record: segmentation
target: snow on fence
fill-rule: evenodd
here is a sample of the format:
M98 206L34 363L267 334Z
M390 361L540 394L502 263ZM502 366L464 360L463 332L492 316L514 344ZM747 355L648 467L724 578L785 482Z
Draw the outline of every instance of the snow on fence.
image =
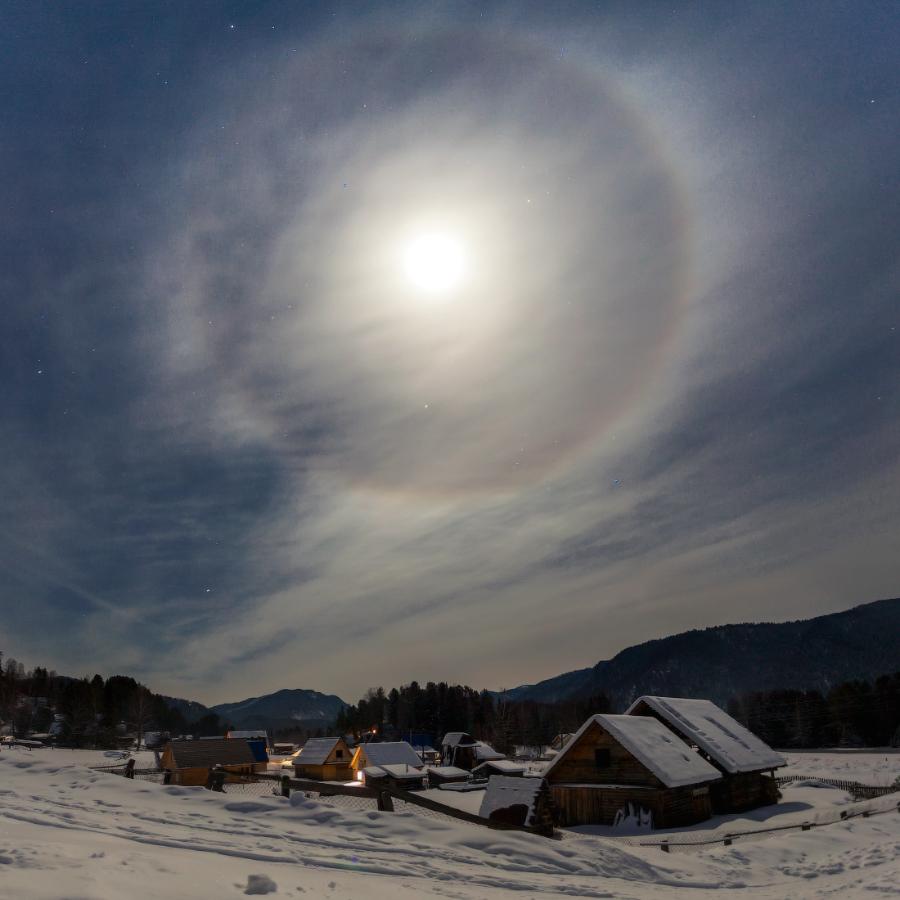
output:
M816 776L792 775L775 778L779 787L783 785L803 781L815 781L850 793L856 800L873 799L900 791L900 783L896 782L892 785L880 786L864 785L855 781L824 778Z

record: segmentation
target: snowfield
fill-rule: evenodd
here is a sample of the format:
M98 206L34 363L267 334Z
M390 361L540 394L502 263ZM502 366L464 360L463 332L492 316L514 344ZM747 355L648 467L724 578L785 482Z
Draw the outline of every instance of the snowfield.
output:
M0 897L114 900L125 898L216 898L254 895L401 900L405 897L492 898L585 897L647 898L699 896L714 888L726 896L774 898L900 896L900 795L872 801L873 808L891 808L889 813L806 831L780 832L776 837L672 854L616 839L567 832L560 841L491 830L461 822L414 813L359 811L309 799L212 793L199 788L163 786L91 771L83 765L109 763L101 754L55 750L4 750L0 754ZM849 803L843 792L803 786L812 798L785 802L809 803L826 794L817 810Z

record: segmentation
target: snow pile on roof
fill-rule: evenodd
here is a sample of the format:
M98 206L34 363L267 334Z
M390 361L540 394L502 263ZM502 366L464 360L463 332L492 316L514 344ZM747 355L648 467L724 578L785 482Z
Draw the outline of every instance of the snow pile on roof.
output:
M501 760L505 758L504 754L500 753L484 742L478 741L475 746L475 754L476 758L479 762L483 762L491 760Z
M719 772L660 722L652 717L621 715L594 715L586 721L575 735L556 756L544 772L548 776L568 755L571 749L576 746L585 732L595 723L608 733L661 781L666 786L672 788L712 781L722 777Z
M481 764L473 769L473 773L480 771L478 770L491 771L496 771L512 775L513 773L521 774L525 772L525 766L509 760L503 759L491 760Z
M779 767L786 764L786 760L733 718L709 700L644 696L637 699L628 710L629 715L639 704L644 703L712 758L728 773L748 772Z
M524 805L529 809L523 824L529 825L533 824L534 805L542 784L542 779L517 777L494 776L490 780L484 793L478 815L483 818L490 818L491 814L495 811L517 805Z
M370 743L362 746L361 750L370 766L380 766L404 764L416 768L420 768L422 761L408 742L386 742L384 743Z
M327 737L325 738L312 738L307 741L296 757L298 765L323 765L335 746L342 739L338 737Z

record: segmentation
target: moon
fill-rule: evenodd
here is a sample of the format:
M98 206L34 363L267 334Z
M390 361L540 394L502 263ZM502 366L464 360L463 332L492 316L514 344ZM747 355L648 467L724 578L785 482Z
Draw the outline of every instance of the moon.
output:
M466 274L467 260L463 244L453 235L436 232L418 234L410 239L403 251L403 269L408 280L413 287L428 294L446 294L460 286Z

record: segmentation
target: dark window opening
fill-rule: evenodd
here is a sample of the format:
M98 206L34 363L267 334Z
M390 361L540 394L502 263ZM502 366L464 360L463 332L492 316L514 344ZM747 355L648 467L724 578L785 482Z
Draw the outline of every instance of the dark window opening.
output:
M342 749L337 749L336 752L336 758L341 759L343 758L343 753Z
M605 748L597 748L595 751L595 767L600 768L608 768L610 765L610 750Z

